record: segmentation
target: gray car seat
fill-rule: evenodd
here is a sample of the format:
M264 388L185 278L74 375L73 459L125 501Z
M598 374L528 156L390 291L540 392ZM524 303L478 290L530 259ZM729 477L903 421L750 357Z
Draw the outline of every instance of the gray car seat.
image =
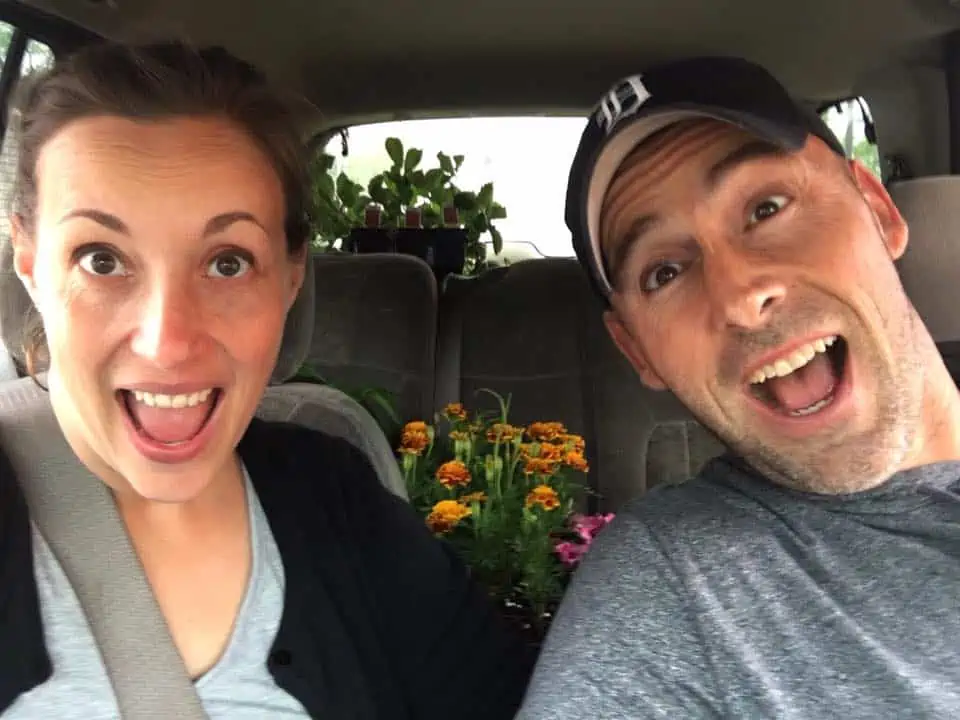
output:
M960 385L960 315L951 300L956 294L960 276L960 176L922 177L891 184L890 193L909 227L909 243L906 251L898 263L898 269L905 289L938 346L955 381Z
M723 447L693 419L671 393L647 390L610 339L603 324L601 306L593 296L581 268L573 258L525 260L477 278L449 277L442 297L437 366L437 405L458 399L477 409L493 410L489 397L476 391L484 387L512 397L512 419L517 425L539 420L560 420L572 431L586 437L591 486L601 495L596 509L615 511L630 499L659 484L681 482L695 474L706 460L723 452Z

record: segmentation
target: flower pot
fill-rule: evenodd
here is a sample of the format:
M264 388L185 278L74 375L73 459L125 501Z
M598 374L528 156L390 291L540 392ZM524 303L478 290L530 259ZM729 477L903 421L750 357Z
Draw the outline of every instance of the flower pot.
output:
M354 228L347 239L346 248L350 251L358 253L385 253L396 252L418 257L425 261L433 270L438 282L442 282L448 274L462 272L465 260L467 237L465 230L461 228L384 228Z

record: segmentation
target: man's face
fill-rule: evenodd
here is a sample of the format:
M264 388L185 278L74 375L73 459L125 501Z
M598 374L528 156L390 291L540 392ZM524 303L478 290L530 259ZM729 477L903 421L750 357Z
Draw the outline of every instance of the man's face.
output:
M814 138L800 152L785 154L728 124L700 120L670 128L641 147L624 162L606 196L601 219L602 246L616 289L606 321L612 336L649 387L671 389L705 426L773 481L803 490L832 493L857 491L877 485L903 465L914 441L923 402L923 376L918 337L923 328L904 292L892 261L904 253L907 228L880 182L859 166L851 166Z

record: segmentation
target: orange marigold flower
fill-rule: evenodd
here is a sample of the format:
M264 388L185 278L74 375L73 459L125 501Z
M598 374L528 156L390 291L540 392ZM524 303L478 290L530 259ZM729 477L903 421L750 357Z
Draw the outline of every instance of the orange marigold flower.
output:
M426 422L422 421L411 421L406 424L403 429L403 432L418 432L427 433L427 426Z
M562 445L575 452L582 454L585 452L585 441L582 436L574 434L561 434L558 439Z
M494 423L487 432L487 437L488 441L494 443L499 441L505 443L513 440L522 433L521 429L508 424L500 423Z
M471 480L471 474L467 466L461 460L453 460L442 464L437 470L436 475L437 480L444 486L449 488L468 485Z
M429 446L429 435L424 431L404 431L402 435L400 448L399 449L401 453L419 455Z
M432 532L442 534L448 533L462 520L472 514L471 509L460 502L453 500L442 500L435 505L425 521Z
M532 490L526 497L525 505L528 509L536 505L540 505L544 510L551 511L560 507L560 501L557 493L554 489L547 485L539 485Z
M589 466L585 458L581 452L569 451L564 457L564 464L575 470L586 473L589 471Z
M555 440L562 434L567 433L566 428L561 422L536 422L531 424L527 430L528 436L533 440L539 442L549 442Z
M528 475L534 474L541 475L551 475L556 472L558 465L557 460L534 457L528 457L525 462L524 473Z
M464 495L458 499L460 502L468 505L474 502L484 502L488 499L486 493L478 491Z
M544 443L539 445L539 453L537 457L545 460L558 461L562 460L564 455L564 450L562 446Z
M450 431L450 439L456 441L466 441L470 439L469 433L464 431Z
M444 408L443 413L448 419L467 420L467 412L462 403L451 403Z

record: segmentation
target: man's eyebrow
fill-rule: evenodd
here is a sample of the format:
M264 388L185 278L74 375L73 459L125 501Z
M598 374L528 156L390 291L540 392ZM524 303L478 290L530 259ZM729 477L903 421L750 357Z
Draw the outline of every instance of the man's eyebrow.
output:
M739 147L714 164L706 173L706 182L708 189L712 190L731 172L742 165L752 161L769 157L785 157L789 155L788 151L776 144L766 140L752 140Z
M640 217L631 224L622 240L615 248L609 261L605 262L605 270L611 285L617 287L620 281L619 277L626 262L630 255L645 235L654 229L659 222L658 216L651 214Z
M125 235L131 234L127 225L119 218L107 212L88 208L80 208L71 211L62 217L60 221L62 223L74 218L85 218L91 220L112 231ZM202 236L206 237L221 232L236 222L249 221L266 231L262 223L251 213L243 211L232 211L213 216L206 225Z

